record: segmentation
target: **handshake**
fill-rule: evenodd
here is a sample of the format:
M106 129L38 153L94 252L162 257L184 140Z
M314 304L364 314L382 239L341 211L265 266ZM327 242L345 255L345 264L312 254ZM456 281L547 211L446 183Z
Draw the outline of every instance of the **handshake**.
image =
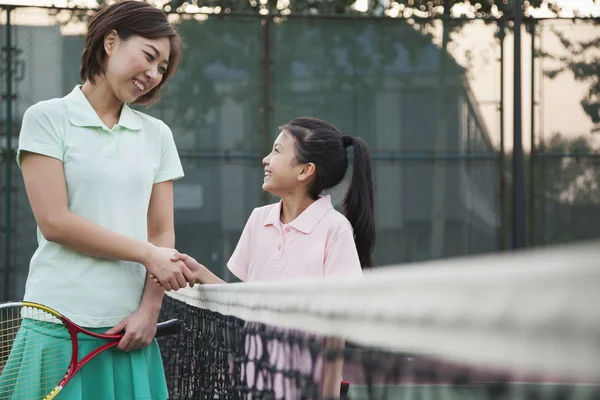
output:
M174 249L158 247L152 246L142 263L156 284L163 287L167 291L178 290L188 285L192 288L195 283L200 281L200 277L206 268L191 257L185 254L180 253Z

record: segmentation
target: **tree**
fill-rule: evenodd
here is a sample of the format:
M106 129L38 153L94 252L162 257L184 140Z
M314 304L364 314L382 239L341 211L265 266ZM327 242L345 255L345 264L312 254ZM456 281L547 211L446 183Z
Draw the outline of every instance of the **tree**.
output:
M571 73L576 81L585 82L589 82L590 86L584 98L582 98L580 103L584 111L597 127L600 122L600 34L596 34L592 37L588 37L581 39L573 39L567 34L557 29L553 29L554 34L558 37L568 55L561 55L546 53L541 55L556 62L556 67L548 69L545 73L548 77L552 79L564 73ZM582 20L580 24L588 24L596 27L600 26L600 20Z
M556 225L551 227L549 240L554 242L589 238L600 234L598 227L600 198L600 149L594 145L588 136L584 135L568 139L556 133L547 143L547 151L551 154L569 154L569 157L562 157L549 160L541 171L545 179L535 182L539 192L543 195L550 206L547 211Z
M600 236L600 146L595 146L589 136L585 134L569 138L556 132L544 145L542 150L546 156L536 158L536 182L527 182L527 186L533 185L535 196L535 216L527 215L527 227L533 231L534 242L528 245L564 243L588 239ZM510 164L504 173L508 176L508 193L513 189L510 180ZM531 169L530 154L525 154L525 169ZM524 195L529 199L531 194L529 190ZM526 173L527 177L532 176Z

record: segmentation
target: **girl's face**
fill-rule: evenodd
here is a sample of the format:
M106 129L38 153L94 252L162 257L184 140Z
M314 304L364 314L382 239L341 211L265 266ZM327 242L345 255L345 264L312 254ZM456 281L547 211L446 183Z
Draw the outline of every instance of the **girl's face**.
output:
M105 70L106 79L116 97L124 103L132 103L138 98L148 93L158 85L162 80L167 68L170 54L170 42L168 38L149 39L139 36L132 36L126 40L120 39L115 30L106 36L104 44L107 55Z
M289 133L282 131L275 141L271 153L266 156L263 160L264 169L265 173L264 182L262 186L263 190L267 191L279 197L296 191L304 185L305 180L304 173L307 166L296 163L295 148L295 140Z

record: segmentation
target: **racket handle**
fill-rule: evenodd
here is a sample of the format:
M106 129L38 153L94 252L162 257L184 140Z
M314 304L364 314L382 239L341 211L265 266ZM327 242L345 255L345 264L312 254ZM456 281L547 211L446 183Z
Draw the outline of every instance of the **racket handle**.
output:
M159 337L179 333L181 330L182 324L180 320L176 319L171 319L171 320L164 322L158 324L156 333L155 337Z
M340 392L341 396L341 400L347 399L348 392L349 390L350 382L345 380L342 380L341 383L341 387Z

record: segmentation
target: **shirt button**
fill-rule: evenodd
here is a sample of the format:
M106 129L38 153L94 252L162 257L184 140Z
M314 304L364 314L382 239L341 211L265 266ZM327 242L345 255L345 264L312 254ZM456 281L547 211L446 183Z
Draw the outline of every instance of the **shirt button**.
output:
M289 233L290 229L289 227L286 227L285 230L286 233Z
M281 246L278 246L278 251L281 251Z

